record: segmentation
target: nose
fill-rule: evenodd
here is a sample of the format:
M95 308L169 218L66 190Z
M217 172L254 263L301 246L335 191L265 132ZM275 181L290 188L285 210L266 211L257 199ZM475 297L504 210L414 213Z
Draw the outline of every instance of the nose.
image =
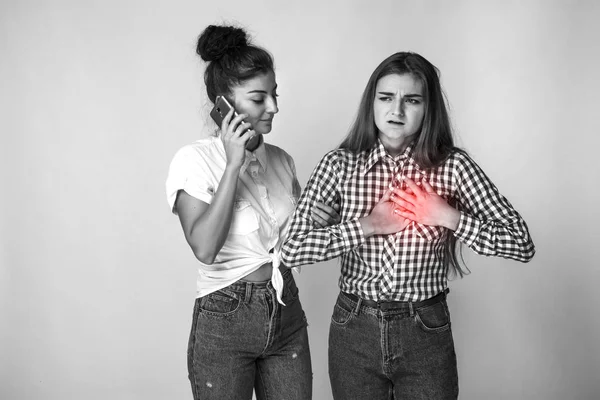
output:
M392 108L392 115L404 116L404 101L403 103L402 99L396 99L393 101Z
M277 101L275 97L271 96L270 95L266 101L266 112L270 114L274 114L278 113L279 110L277 105Z

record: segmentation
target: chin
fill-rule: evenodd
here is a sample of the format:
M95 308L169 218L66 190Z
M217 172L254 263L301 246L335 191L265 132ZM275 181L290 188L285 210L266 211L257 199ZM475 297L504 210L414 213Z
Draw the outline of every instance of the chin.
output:
M408 136L404 134L396 131L394 132L388 132L384 135L390 140L403 140Z

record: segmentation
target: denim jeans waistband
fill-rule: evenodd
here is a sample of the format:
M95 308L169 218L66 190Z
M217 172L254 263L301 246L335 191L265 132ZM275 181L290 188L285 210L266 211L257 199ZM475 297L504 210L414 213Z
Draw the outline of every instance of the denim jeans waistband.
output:
M402 301L378 301L363 299L355 295L341 291L340 294L347 299L355 303L357 308L363 306L384 311L391 310L403 311L401 310L411 311L415 309L435 304L446 299L447 294L449 293L449 289L447 288L435 296L425 300L416 302Z
M273 286L270 279L269 280L256 282L252 281L245 281L239 280L224 288L219 291L235 295L243 300L249 298L252 292L263 292L269 290L269 291L273 290ZM284 287L289 280L294 278L293 277L291 270L287 268L282 272L282 275L284 283Z

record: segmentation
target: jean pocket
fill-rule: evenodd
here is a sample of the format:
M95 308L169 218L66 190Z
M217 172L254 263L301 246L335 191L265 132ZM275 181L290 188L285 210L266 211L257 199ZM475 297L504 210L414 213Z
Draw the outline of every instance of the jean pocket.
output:
M259 223L258 218L250 202L250 201L241 198L235 199L231 224L229 234L246 235L259 229Z
M415 312L415 319L422 330L431 333L440 333L449 330L450 326L450 319L448 309L445 301L441 301L437 303L429 306L416 309Z
M331 318L331 322L336 325L342 326L347 324L352 320L354 315L353 310L346 302L340 300L339 296L334 308L333 313Z
M240 305L240 301L238 296L235 293L223 290L219 290L202 297L200 300L199 306L201 313L216 316L225 317L234 314L238 309Z

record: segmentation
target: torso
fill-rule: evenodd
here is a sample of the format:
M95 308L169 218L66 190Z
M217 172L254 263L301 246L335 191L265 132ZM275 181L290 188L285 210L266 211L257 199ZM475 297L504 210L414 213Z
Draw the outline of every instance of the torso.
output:
M270 280L272 275L272 263L268 263L263 265L257 270L247 275L241 279L241 281L254 282L262 282ZM283 273L286 268L281 266L279 271Z

